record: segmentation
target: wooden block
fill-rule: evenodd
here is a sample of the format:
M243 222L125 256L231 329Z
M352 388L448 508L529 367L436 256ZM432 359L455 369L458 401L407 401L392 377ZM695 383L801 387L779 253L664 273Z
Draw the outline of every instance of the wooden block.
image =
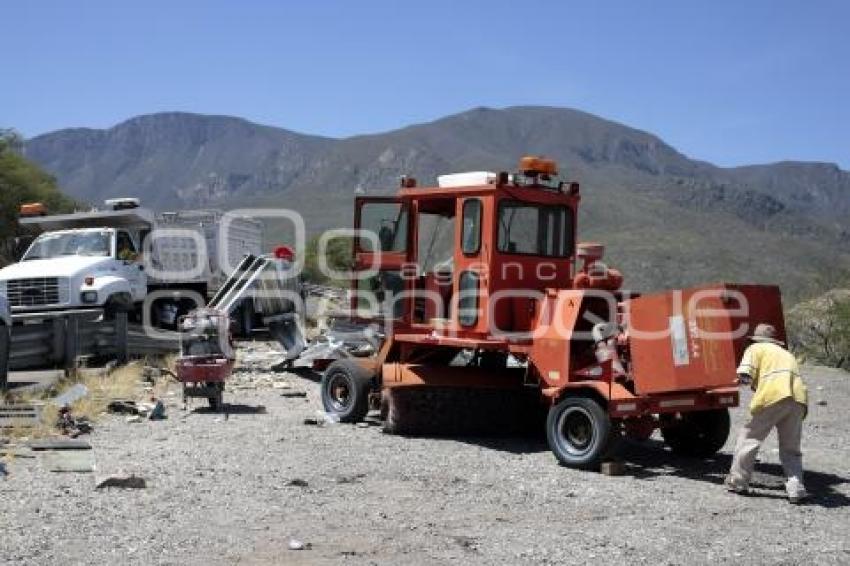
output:
M625 467L623 463L619 461L605 461L600 466L600 472L605 475L612 476L618 476L623 475L625 471Z

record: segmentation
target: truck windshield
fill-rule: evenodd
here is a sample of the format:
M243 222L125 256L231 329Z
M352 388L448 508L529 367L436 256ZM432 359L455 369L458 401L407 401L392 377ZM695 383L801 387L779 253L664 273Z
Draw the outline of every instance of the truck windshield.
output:
M111 252L110 241L111 232L107 231L87 231L85 232L71 232L47 233L38 237L33 243L22 259L24 261L39 259L49 259L64 256L109 256Z

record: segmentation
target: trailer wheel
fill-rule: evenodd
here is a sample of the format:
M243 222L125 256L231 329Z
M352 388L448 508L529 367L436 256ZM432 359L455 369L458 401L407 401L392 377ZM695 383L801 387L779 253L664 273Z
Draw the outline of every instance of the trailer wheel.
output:
M711 410L682 413L680 419L673 420L661 429L662 436L665 442L675 454L688 457L708 457L713 455L721 449L727 440L730 430L730 418L728 409Z
M327 413L338 416L340 421L353 423L362 421L369 409L369 393L372 387L372 381L370 373L355 363L347 360L339 360L332 363L325 371L321 381L321 392L323 407Z
M590 468L596 466L608 453L612 445L613 430L610 418L604 408L593 399L582 397L566 397L549 410L546 424L547 440L551 450L562 465L575 468Z

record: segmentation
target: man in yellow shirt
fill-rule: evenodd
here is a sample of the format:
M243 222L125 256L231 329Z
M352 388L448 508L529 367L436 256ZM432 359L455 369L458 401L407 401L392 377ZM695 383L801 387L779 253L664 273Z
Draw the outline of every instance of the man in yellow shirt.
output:
M803 482L802 454L800 449L803 420L807 411L807 389L801 378L796 359L777 338L777 330L769 324L758 324L751 338L753 342L746 350L737 371L740 383L749 384L754 392L750 406L751 420L740 430L730 471L724 483L731 492L746 493L760 446L773 428L777 429L779 444L779 455L787 480L785 486L790 502L797 503L808 497Z

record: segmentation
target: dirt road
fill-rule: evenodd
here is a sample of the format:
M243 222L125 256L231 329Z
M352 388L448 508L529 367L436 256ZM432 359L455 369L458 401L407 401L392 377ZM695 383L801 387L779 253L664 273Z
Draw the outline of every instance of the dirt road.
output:
M850 374L810 366L805 372L813 400L803 439L808 484L815 499L805 507L786 503L774 438L762 450L754 497L726 494L721 483L729 464L730 441L718 457L704 462L676 459L656 439L625 448L626 474L617 478L559 467L542 439L506 438L409 439L382 434L380 428L343 425L309 426L302 421L320 409L317 384L307 379L247 369L239 375L240 388L225 395L231 415L226 419L203 410L182 412L172 396L167 421L130 424L121 417L107 417L91 436L97 465L95 474L48 473L39 457L9 462L7 478L0 478L0 562L20 564L420 564L529 564L632 563L672 564L729 563L845 564L850 562L850 421L845 417L850 399ZM133 473L148 480L145 490L95 490L96 479L118 473ZM262 347L250 355L258 368L266 363ZM291 384L289 390L270 387L274 379ZM307 398L280 396L295 390L307 391ZM734 412L734 428L745 415L740 408ZM289 550L293 538L308 548Z

